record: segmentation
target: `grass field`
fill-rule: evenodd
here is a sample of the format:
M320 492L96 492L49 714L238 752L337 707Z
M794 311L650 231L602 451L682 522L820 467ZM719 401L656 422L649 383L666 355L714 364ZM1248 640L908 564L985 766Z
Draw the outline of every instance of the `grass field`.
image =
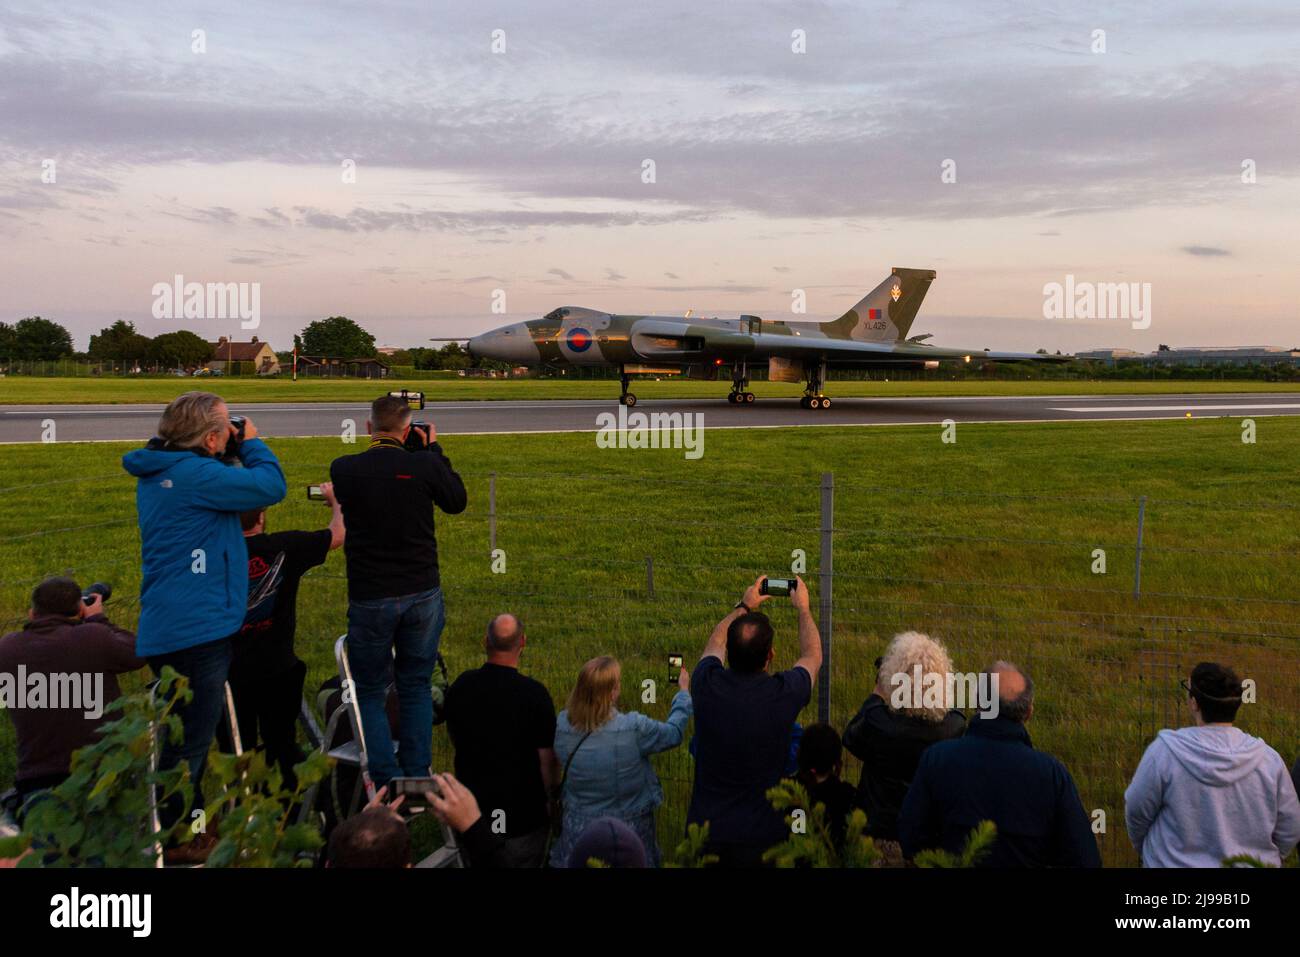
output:
M166 403L183 392L198 389L218 392L231 403L368 401L384 391L405 388L425 391L428 401L465 400L607 399L619 395L618 380L500 379L455 378L410 380L304 379L296 383L288 379L198 378L108 379L0 376L0 404ZM1067 380L830 381L825 392L836 397L1135 394L1168 394L1300 391L1300 383L1273 383L1258 381L1089 381ZM642 399L725 397L730 383L672 379L635 381L632 390ZM751 389L760 397L799 397L802 385L755 381Z
M807 552L807 582L818 596L819 475L830 470L835 480L834 617L830 714L841 731L872 686L871 664L893 632L924 629L947 642L958 670L977 671L997 656L1015 660L1032 673L1038 689L1033 742L1067 762L1087 807L1107 812L1101 851L1108 865L1135 862L1123 828L1123 789L1155 729L1188 722L1176 681L1203 657L1228 662L1258 683L1258 703L1244 708L1241 724L1294 761L1300 744L1300 608L1295 599L1300 418L1260 419L1257 445L1244 445L1236 420L962 426L956 445L942 445L937 427L709 432L703 458L688 462L679 450L597 450L592 435L452 436L444 444L471 491L467 513L438 519L448 618L442 646L453 676L481 659L481 631L490 614L510 609L523 617L530 638L523 669L544 682L561 708L580 664L598 653L616 654L624 663L624 703L663 718L671 696L663 684L668 652L697 657L710 628L757 574L789 571L794 549ZM0 616L7 630L19 626L31 587L46 574L69 571L84 584L103 579L115 584L114 617L132 624L139 581L133 482L119 467L125 444L8 446L0 454ZM309 690L332 673L331 641L345 628L343 557L337 553L304 581L299 606L298 649L310 665ZM357 450L334 439L271 440L289 475L290 497L270 512L272 529L324 526L328 514L305 498L304 486L325 478L332 457ZM660 818L661 843L671 846L681 834L692 764L684 747L655 759L668 797ZM488 473L497 472L497 545L507 553L506 574L489 570ZM773 600L780 667L795 658L794 615ZM1141 599L1133 596L1138 497L1146 496ZM0 725L0 785L11 779L15 757L11 726ZM451 765L445 730L435 730L435 764ZM644 679L660 683L656 702L639 704ZM1107 574L1091 572L1097 548L1106 550ZM653 596L647 583L646 557L653 557ZM844 775L856 783L859 769L850 760ZM801 720L816 721L815 702Z

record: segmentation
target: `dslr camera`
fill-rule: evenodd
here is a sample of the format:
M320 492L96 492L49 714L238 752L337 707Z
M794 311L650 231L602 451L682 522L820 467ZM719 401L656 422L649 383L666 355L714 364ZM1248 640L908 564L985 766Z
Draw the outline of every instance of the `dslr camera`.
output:
M112 589L111 585L101 582L96 582L90 586L83 592L82 599L84 605L90 605L96 596L100 596L105 603L111 598L112 593Z
M410 430L403 446L409 451L421 451L426 449L430 443L431 432L429 422L413 421L410 426ZM417 436L417 432L423 436L423 441Z
M237 461L240 447L245 437L246 416L238 415L230 415L230 422L235 431L234 435L227 443L225 451L220 459L224 462L229 463Z

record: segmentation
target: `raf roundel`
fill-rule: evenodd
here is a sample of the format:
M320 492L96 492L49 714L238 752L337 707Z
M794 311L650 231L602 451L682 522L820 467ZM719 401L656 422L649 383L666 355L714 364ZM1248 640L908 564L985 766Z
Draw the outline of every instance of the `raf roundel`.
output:
M586 329L579 327L574 327L567 332L566 343L569 349L576 353L581 353L589 349L592 343L592 334Z

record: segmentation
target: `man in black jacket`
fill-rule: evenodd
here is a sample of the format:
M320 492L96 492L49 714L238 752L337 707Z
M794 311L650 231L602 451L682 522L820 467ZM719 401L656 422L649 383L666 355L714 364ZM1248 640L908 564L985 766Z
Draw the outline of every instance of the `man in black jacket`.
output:
M9 680L0 682L23 695L27 678L41 677L40 686L50 688L35 706L0 694L16 732L16 789L24 800L36 792L55 787L68 778L73 752L98 741L102 725L118 717L105 709L121 695L116 676L143 668L147 662L135 654L135 634L111 623L104 613L102 595L83 601L81 588L71 579L56 576L40 583L33 592L28 621L23 629L0 637L0 675Z
M925 751L901 809L897 829L904 854L910 858L922 849L940 847L955 854L961 850L970 832L983 820L991 820L997 828L996 843L980 867L1099 867L1101 863L1096 841L1070 773L1055 757L1033 749L1025 724L1033 713L1033 685L1027 675L1008 662L996 662L989 672L998 678L999 713L991 718L982 713L970 722L963 737L934 743Z
M386 396L374 401L367 425L372 440L366 452L335 459L329 471L347 530L345 547L349 599L347 644L372 781L378 788L397 776L425 777L430 769L433 708L430 684L445 619L433 515L434 505L451 515L464 511L467 501L465 486L438 445L433 426L412 430L410 406L401 398ZM400 736L398 753L394 754L385 704L389 675L393 675L399 702ZM408 439L414 439L415 451L407 451Z

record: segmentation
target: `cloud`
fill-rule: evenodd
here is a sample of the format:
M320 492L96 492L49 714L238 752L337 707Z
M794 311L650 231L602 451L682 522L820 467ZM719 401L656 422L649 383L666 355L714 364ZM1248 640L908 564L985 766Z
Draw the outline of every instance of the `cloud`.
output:
M236 249L228 260L229 264L265 267L269 268L300 263L310 258L305 254L293 251L253 249Z
M751 294L765 293L769 290L766 286L735 284L728 284L724 285L658 286L650 286L646 288L654 291L673 292L693 292Z
M1182 251L1190 255L1202 257L1219 257L1232 255L1230 251L1222 248L1216 247L1197 245L1182 246Z
M617 282L623 281L628 277L611 268L606 267L605 271L607 280Z
M240 217L236 211L228 207L222 206L203 208L187 208L182 211L162 210L163 214L169 216L197 223L208 224L229 225L238 221Z
M1300 174L1300 123L1292 123L1300 97L1300 68L1283 56L1300 14L1279 3L1240 18L1207 5L1138 19L1116 6L1131 57L1101 56L1062 57L1087 48L1088 29L1063 34L1058 15L1015 10L969 12L944 5L943 28L876 44L875 28L846 4L824 3L800 11L810 51L799 57L789 52L789 14L778 6L704 11L686 0L606 17L589 2L541 12L521 3L508 6L514 36L527 36L504 57L483 56L481 31L472 18L448 18L432 35L404 5L359 18L348 4L323 4L317 29L301 32L292 18L225 23L227 42L196 59L184 44L154 48L157 24L126 6L100 18L10 14L0 24L0 118L8 151L17 156L74 154L85 169L120 170L173 162L212 164L253 161L311 168L356 157L360 176L383 167L469 176L485 192L522 199L602 200L650 210L633 216L573 212L614 226L670 224L680 217L656 215L663 206L684 207L703 219L743 212L778 218L950 219L1038 214L1055 216L1203 201L1237 188L1241 152L1268 157L1276 176ZM362 232L398 227L485 231L515 228L521 221L500 213L497 227L464 214L393 208L368 218L320 208L303 215L315 229ZM346 50L351 68L343 74L323 67L331 49ZM958 162L958 183L941 184L938 164L948 157ZM642 183L639 163L656 158L657 183ZM924 52L933 69L910 70ZM268 211L257 225L284 224ZM685 32L673 11L692 17ZM722 36L731 56L716 56ZM582 58L558 56L578 47Z
M505 234L522 230L561 227L581 227L606 228L702 221L710 217L704 210L686 210L670 213L645 213L633 210L625 211L592 212L573 210L479 210L458 212L412 209L377 209L357 207L342 215L318 208L295 206L294 225L316 229L349 232L381 232L391 230L434 231L473 235L488 233Z
M275 207L269 207L264 210L266 216L256 216L250 217L250 222L256 225L271 228L277 228L289 226L293 221L280 210Z
M45 187L31 189L23 192L15 193L0 194L0 208L9 209L58 209L60 205L49 191L53 187Z
M566 281L575 281L575 277L564 270L557 268L552 268L547 271L547 275L552 275L557 277Z

